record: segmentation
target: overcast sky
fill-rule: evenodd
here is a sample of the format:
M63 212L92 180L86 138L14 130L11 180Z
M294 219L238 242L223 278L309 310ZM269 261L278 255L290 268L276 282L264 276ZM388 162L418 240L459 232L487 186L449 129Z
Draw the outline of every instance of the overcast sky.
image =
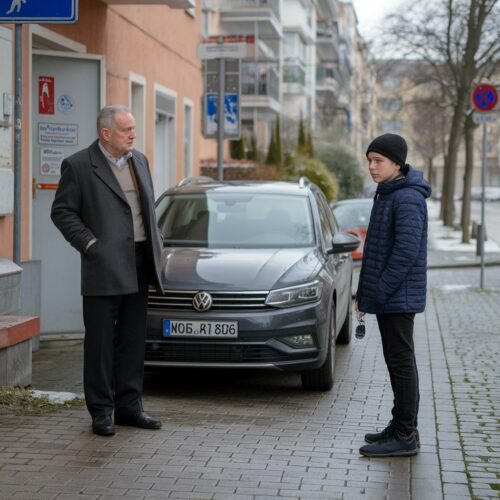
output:
M351 0L354 6L357 16L359 24L358 27L361 34L365 39L370 39L376 36L377 28L382 22L384 16L392 12L400 4L402 0Z

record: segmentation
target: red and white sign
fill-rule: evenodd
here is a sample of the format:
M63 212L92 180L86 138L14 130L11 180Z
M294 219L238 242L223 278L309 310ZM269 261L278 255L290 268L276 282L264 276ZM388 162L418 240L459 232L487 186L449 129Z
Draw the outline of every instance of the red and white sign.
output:
M38 110L39 114L49 115L53 115L55 111L55 102L54 77L46 76L40 76L38 84Z

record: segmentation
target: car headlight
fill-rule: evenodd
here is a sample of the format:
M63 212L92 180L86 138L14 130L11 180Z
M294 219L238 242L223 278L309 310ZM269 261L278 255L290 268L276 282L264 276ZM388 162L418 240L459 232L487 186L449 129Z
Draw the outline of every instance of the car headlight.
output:
M271 291L267 297L266 304L271 306L284 308L285 307L290 307L319 300L321 296L322 289L322 285L319 281L316 281L302 285L284 288Z

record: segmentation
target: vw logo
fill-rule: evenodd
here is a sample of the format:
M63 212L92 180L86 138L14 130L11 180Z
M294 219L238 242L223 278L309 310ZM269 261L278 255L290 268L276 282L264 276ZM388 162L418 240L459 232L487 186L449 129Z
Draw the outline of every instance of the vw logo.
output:
M197 293L193 298L192 302L194 309L198 311L198 312L202 312L206 311L210 309L212 305L212 296L208 293L203 291Z

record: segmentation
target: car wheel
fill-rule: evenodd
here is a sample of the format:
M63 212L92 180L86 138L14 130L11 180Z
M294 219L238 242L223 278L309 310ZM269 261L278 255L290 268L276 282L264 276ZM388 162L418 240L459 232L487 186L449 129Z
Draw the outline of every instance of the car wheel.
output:
M345 320L339 332L337 339L337 344L349 344L351 340L352 336L352 302L353 302L350 298L349 301L348 308Z
M309 390L320 390L324 391L329 390L333 387L334 378L335 360L335 311L333 308L330 315L330 321L328 347L327 355L323 365L315 369L304 371L301 374L301 379L303 388Z

